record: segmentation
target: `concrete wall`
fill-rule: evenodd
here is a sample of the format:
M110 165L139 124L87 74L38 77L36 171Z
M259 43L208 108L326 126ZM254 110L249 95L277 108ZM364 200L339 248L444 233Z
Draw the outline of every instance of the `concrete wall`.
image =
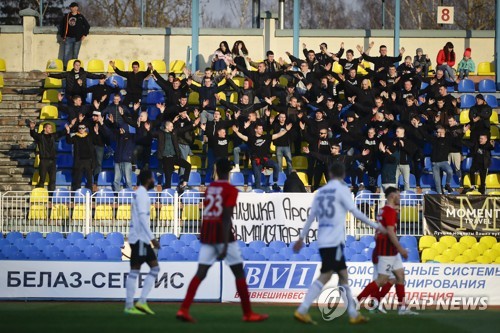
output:
M178 59L186 61L188 48L191 44L190 29L180 28L165 29L157 28L92 28L88 39L84 41L79 56L85 63L91 59L101 59L106 62L111 59L123 59L126 63L137 58L146 61L163 59L167 62ZM24 26L0 26L0 57L6 60L8 71L17 71L44 70L48 59L62 58L62 48L56 35L56 29L52 27L38 28L31 24L32 17L24 17ZM238 39L244 40L249 51L249 56L254 60L262 60L267 49L272 49L276 55L286 57L285 51L292 51L292 30L276 30L274 18L264 21L264 29L200 29L199 68L203 68L210 60L210 56L222 40L226 40L230 46ZM422 47L434 63L437 53L447 41L453 42L459 59L466 47L472 47L472 56L477 64L484 61L491 62L494 57L494 31L401 31L400 45L406 48L406 55L415 55L415 48ZM327 42L330 50L336 51L343 40L347 49L354 49L359 44L366 48L370 41L375 41L375 49L370 53L376 56L379 45L386 44L389 49L389 55L393 53L392 30L301 30L300 44L306 43L308 47L318 50L321 42ZM24 50L31 50L31 54L23 54Z

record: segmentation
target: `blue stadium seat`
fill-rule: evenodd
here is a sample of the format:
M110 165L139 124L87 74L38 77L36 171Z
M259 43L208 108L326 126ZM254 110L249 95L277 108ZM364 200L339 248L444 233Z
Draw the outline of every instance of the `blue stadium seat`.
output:
M47 256L49 260L54 261L63 261L67 260L67 256L63 253L61 252L52 252Z
M177 252L179 252L180 249L186 246L186 245L183 241L179 240L175 240L170 243L170 247L174 249Z
M5 246L11 245L9 241L3 238L0 238L0 251L1 253L1 249L4 245Z
M72 181L72 178L71 171L67 170L60 170L56 172L56 186L70 186Z
M148 93L145 100L146 104L151 105L155 105L158 103L165 103L165 97L162 92L158 91L154 91L149 93Z
M114 168L114 158L115 157L111 156L108 158L103 159L102 164L102 169L108 169L113 170Z
M244 260L250 260L250 258L254 253L255 255L255 250L253 248L245 247L246 248L241 248L241 253Z
M278 253L275 253L271 255L268 260L271 261L277 261L279 262L286 261L286 258L282 255Z
M6 258L10 258L11 257L15 255L13 254L20 252L18 248L15 246L10 244L8 245L4 245L1 250L2 250L2 252Z
M121 261L122 257L122 253L120 247L111 245L104 248L104 254L106 255L107 259L107 260L114 261Z
M257 252L263 255L266 259L267 261L271 255L277 252L272 248L267 247L263 247Z
M447 92L449 93L453 93L455 90L454 86L447 86Z
M369 246L359 241L354 241L356 242L351 243L349 247L350 248L354 250L358 254L362 252L364 248L368 247Z
M9 260L26 260L27 258L24 254L20 252L15 252L17 253L12 253L11 255L6 258Z
M368 258L363 254L355 254L351 257L350 261L353 262L364 262L368 261Z
M24 247L32 245L31 244L29 240L22 238L17 238L19 239L15 239L13 245L15 246L21 251Z
M70 154L58 154L56 161L56 165L58 170L62 168L71 168L73 165L73 156Z
M55 204L62 204L66 205L71 203L71 193L69 190L65 189L56 189L52 197L52 203Z
M47 258L42 252L38 251L37 252L33 252L27 255L27 259L30 260L47 260Z
M188 253L185 257L185 260L188 261L198 261L199 256L197 252L192 252Z
M435 191L431 190L428 190L424 191L424 194L432 195L437 194L439 194Z
M285 182L287 178L286 174L284 172L280 172L278 176L277 185L281 187L283 187Z
M196 253L196 251L190 247L188 246L184 246L186 247L181 248L178 253L179 253L185 257L185 258L189 258L191 255Z
M160 244L162 248L165 247L170 246L171 243L177 240L177 237L173 234L164 234L160 236Z
M491 161L491 165L488 170L489 173L495 173L500 172L500 159L498 158L492 158Z
M81 204L85 203L86 198L87 194L91 197L92 193L90 189L85 188L81 188L74 192L74 203L77 204Z
M465 94L460 96L460 108L463 109L470 109L471 107L475 105L475 95Z
M6 236L6 238L12 245L16 239L23 238L23 237L22 233L18 232L9 232Z
M481 93L495 93L496 91L496 85L494 81L489 79L483 79L485 80L481 80L478 85L478 91Z
M73 232L69 234L68 234L66 238L70 241L70 243L74 245L76 241L76 240L85 238L84 237L84 235L82 233L78 232Z
M307 261L307 258L303 255L299 253L300 254L295 253L291 255L289 261Z
M372 253L373 255L374 248L366 248L362 251L361 255L362 254L367 258L369 259L372 258Z
M102 250L103 250L107 247L111 245L111 244L107 239L101 238L99 238L95 240L93 245L97 246L98 247Z
M375 241L375 240L374 236L370 235L365 235L360 237L360 242L361 242L366 245L365 246L369 247L371 243Z
M43 238L41 239L37 239L34 243L35 246L41 250L42 250L47 246L52 245L50 241L47 239L43 239Z
M90 241L86 239L77 239L74 244L76 246L82 251L89 246L92 245Z
M97 183L98 186L112 186L114 179L114 172L104 170L106 171L101 171L98 176Z
M424 167L423 172L428 173L432 173L432 165L431 158L428 156L424 158Z
M309 259L309 261L317 262L321 262L322 260L321 256L318 254L313 254Z
M58 232L51 232L46 235L46 239L52 244L54 244L57 239L60 239L64 237L62 233Z
M349 247L351 243L354 243L352 242L356 241L355 237L351 235L347 235L346 238L345 243L346 247Z
M124 237L121 233L117 232L111 232L113 233L109 233L106 238L110 243L113 246L122 247L124 244Z
M71 245L70 241L66 239L62 238L55 240L54 246L58 248L61 251L63 251L66 247Z
M201 247L201 245L200 241L196 239L197 240L194 240L189 243L189 247L190 247L197 253L198 253Z
M97 79L93 79L87 78L86 81L87 87L89 88L91 87L99 84L99 80Z
M406 248L413 247L417 248L417 239L413 236L401 236L399 240L402 245Z
M118 205L129 205L133 202L132 201L134 195L134 191L131 189L123 189L118 192L118 196L117 201Z
M492 156L500 156L500 143L496 141L495 144L493 152L492 150L491 152Z
M63 251L64 254L69 258L71 253L78 252L80 252L81 254L82 250L79 247L74 245L69 245L71 246L67 246Z
M147 110L148 115L148 119L152 121L156 120L161 114L161 113L160 109L155 106L149 106Z
M160 201L160 203L163 205L168 205L166 204L172 205L174 202L175 189L166 189L161 192Z
M197 171L192 171L190 174L188 182L188 186L200 186L201 184L201 177L200 173L196 172Z
M41 253L41 251L36 247L32 245L29 245L25 246L19 251L25 254L28 259L32 253L36 252Z
M420 184L421 188L433 188L435 187L434 184L433 176L430 174L422 174L420 181Z
M259 240L255 240L251 242L250 242L248 246L258 252L261 248L266 247L266 243L263 241Z
M286 243L282 241L273 241L268 244L269 248L273 248L277 253L281 248L283 248L287 247Z
M411 174L410 175L410 181L409 179L410 185L409 183L410 188L416 188L416 179L415 175ZM402 174L401 176L400 174L398 183L400 187L404 186L404 180Z
M65 138L63 138L59 140L57 149L59 153L63 152L67 153L71 153L72 151L72 145L66 143Z
M113 75L107 78L109 79L106 80L106 84L112 87L114 87L113 81L116 81L117 84L120 89L125 89L126 87L127 80L122 77L118 75Z
M47 257L50 258L53 254L54 253L62 253L62 251L55 246L51 245L47 245L42 249L42 253Z
M264 256L263 255L258 253L255 253L251 255L248 260L253 261L264 261L266 260Z
M307 246L310 248L316 250L317 253L318 250L318 245L317 241L313 241Z
M236 240L236 241L238 244L240 248L245 248L247 246L245 242L241 240Z
M89 257L90 260L95 261L103 261L107 260L107 256L102 252L93 252Z
M462 79L458 84L458 92L465 93L471 93L475 92L475 88L474 81L473 81L469 79Z
M260 189L254 188L256 189L252 189L251 192L254 193L264 193L266 192L262 189Z
M200 192L197 191L187 190L182 194L181 198L181 202L184 204L196 204L201 203L203 199L202 198Z
M344 249L344 256L346 260L346 261L350 261L352 257L352 256L356 254L356 251L351 248L347 247L345 248Z
M84 261L88 260L87 256L84 253L80 252L70 252L68 257L67 255L67 257L68 259L74 261ZM63 258L62 260L64 260Z
M184 243L189 244L193 241L198 240L197 236L193 234L182 234L179 239L184 242Z
M314 249L307 247L303 247L299 252L299 254L303 255L308 261L313 254L317 254L319 252Z
M243 173L239 172L232 172L230 175L230 183L234 186L245 186L245 182Z
M158 252L158 260L162 261L166 261L170 255L175 253L175 252L172 248L168 247L162 247Z
M95 203L98 205L111 205L115 203L115 199L114 192L110 189L106 188L98 190L94 195L95 195Z
M178 185L180 180L179 175L177 172L173 172L175 173L172 173L171 180L171 186L176 186Z
M424 146L423 150L424 156L430 156L432 152L432 146L431 144L426 142L425 144L424 142Z
M280 249L279 254L283 255L287 260L291 257L294 253L293 249L289 247L285 248Z
M43 238L43 234L39 232L31 232L26 235L26 240L27 240L31 243L29 244L34 244L37 239L39 239Z
M489 106L493 108L497 108L498 107L498 103L497 99L495 95L485 95L484 97L486 102ZM494 112L496 112L495 110Z
M418 263L420 262L420 258L418 249L416 248L407 248L408 252L408 259L404 259L403 257L403 261L408 262L413 262Z
M172 253L167 256L167 261L185 261L185 260L184 256L178 253Z
M151 77L147 80L144 80L143 83L143 89L146 90L150 91L152 90L156 91L158 90L162 90L162 88L161 88L153 77Z
M472 163L472 159L471 157L467 157L462 161L461 170L464 172L468 172L470 169Z
M100 248L96 246L92 245L90 245L86 247L83 252L88 257L86 258L91 258L94 253L100 253L102 252Z

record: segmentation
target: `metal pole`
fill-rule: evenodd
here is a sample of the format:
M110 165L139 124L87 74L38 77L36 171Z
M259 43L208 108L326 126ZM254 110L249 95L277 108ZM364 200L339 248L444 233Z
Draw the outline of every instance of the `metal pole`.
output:
M43 25L43 0L40 0L39 7L39 24L41 28Z
M140 2L141 6L141 28L144 28L144 0L141 0L141 4Z
M192 55L191 70L193 73L197 70L197 66L199 50L199 18L200 14L199 9L199 0L192 0L192 43L191 41L192 47Z
M260 0L252 0L252 28L259 28L260 26L260 17L259 19L260 13Z
M399 53L400 46L399 42L400 36L400 0L395 0L395 4L394 33L394 54L396 57Z
M284 28L284 12L285 0L279 0L279 9L278 13L279 21L279 29L283 30Z
M495 62L496 84L497 90L500 89L500 76L499 72L500 68L500 0L496 0L495 17L495 47L494 56Z
M385 24L385 0L382 0L382 29L385 29L386 25Z
M293 54L295 57L299 57L299 46L300 24L300 0L292 0L294 1L293 6Z

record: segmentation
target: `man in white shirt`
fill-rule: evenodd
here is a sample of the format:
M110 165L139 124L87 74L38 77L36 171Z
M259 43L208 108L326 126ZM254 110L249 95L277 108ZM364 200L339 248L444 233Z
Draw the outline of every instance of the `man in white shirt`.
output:
M154 285L159 272L159 265L151 244L156 248L161 248L158 242L154 237L150 228L150 199L147 191L154 187L154 181L152 173L149 169L142 170L138 178L141 185L135 192L133 196L131 211L131 221L128 241L131 248L131 259L130 261L131 269L126 281L126 305L123 313L133 315L155 314L149 307L147 303L147 297ZM140 299L134 306L134 296L137 284L137 279L139 275L142 263L147 263L150 268L150 271L145 279Z
M343 288L342 297L347 309L351 324L365 323L367 319L358 312L349 286L347 268L343 251L345 239L345 227L346 215L349 210L356 219L378 230L382 233L386 233L385 228L371 221L355 205L350 190L343 181L345 177L345 165L334 161L329 170L331 180L324 186L318 190L314 198L309 216L298 240L294 246L294 251L298 252L302 248L304 241L312 223L316 219L319 223L317 242L322 262L321 273L317 280L312 283L302 303L294 314L295 319L308 324L315 324L308 312L311 305L320 294L324 286L331 278L334 271L339 277L339 287Z

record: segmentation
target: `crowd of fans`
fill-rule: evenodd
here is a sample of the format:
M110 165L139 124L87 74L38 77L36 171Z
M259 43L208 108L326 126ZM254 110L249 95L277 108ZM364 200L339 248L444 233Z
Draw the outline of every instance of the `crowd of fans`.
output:
M212 66L203 72L192 73L187 69L178 77L172 72L164 79L150 63L145 71L139 71L139 63L133 63L131 71L122 71L110 62L116 74L127 79L126 94L115 84L106 84L107 75L86 73L78 60L67 72L48 76L66 79L66 105L59 103L59 110L67 114L69 123L59 132L54 132L48 123L42 133L37 133L35 123L31 122L31 134L39 146L40 160L40 187L49 173L49 190L55 189L56 157L56 140L64 136L74 147L72 190L79 188L84 175L89 189L101 170L105 146L116 141L113 190L118 191L125 176L127 187L132 187L132 171L150 167L153 139L159 143L156 152L164 177L163 187L169 188L174 166L180 166L179 192L186 188L191 168L188 158L194 139L203 140L206 159L206 184L212 180L214 163L221 158L233 157L236 172L248 167L256 180L254 187L261 188L261 174L270 175L270 185L274 191L280 190L277 182L280 171L289 175L294 173L292 156L303 155L308 158L307 175L313 191L318 188L323 177L328 180L328 165L336 160L345 163L354 193L363 188L376 192L379 174L382 187L397 186L399 175L403 176L405 190L410 190L410 173L414 175L418 187L424 166L424 144L429 143L433 146L430 155L435 188L438 193L452 192L451 180L454 173L463 181L461 166L463 145L469 146L473 162L470 169L472 186L475 180L474 173L479 172L481 180L479 191L484 193L486 176L494 143L490 138L490 118L492 111L481 94L476 95L476 104L470 109L468 125L459 124L460 100L449 94L447 88L454 85L474 71L470 48L466 50L456 73L454 47L449 41L436 57L435 71L429 72L433 61L419 47L414 57L404 55L405 49L401 48L396 56L387 56L387 46L379 45L378 55L370 55L373 41L365 51L360 45L356 50L345 50L342 42L337 52L331 52L326 43L320 43L319 53L303 44L303 57L295 57L287 52L286 57L277 59L272 51L268 51L265 60L256 63L249 58L244 41L237 41L231 50L224 40L213 54ZM142 100L145 95L143 80L154 79L164 92L164 100L157 104L159 116L151 121ZM197 92L200 102L195 106L188 104L188 95ZM90 88L86 86L86 78L99 79L99 84ZM86 105L83 97L92 91L92 103ZM237 93L237 100L232 102L226 93ZM442 172L446 173L446 186L442 187ZM461 140L470 129L470 140Z

